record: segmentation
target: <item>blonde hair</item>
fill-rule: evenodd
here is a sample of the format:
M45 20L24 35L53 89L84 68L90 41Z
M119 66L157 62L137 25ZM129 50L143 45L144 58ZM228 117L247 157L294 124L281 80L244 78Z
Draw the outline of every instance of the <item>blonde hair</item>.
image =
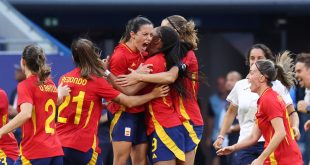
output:
M181 40L190 44L191 44L192 48L193 49L197 49L198 44L199 40L197 36L197 31L195 23L192 20L188 21L183 17L179 15L174 15L166 18L163 20L167 20L171 26L171 27L177 31L179 35Z

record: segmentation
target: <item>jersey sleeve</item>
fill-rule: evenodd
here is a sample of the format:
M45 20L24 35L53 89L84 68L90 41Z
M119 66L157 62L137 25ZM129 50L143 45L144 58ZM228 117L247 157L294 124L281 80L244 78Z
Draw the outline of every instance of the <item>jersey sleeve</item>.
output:
M151 64L154 66L150 67L152 70L151 74L152 73L157 73L164 72L166 67L165 64L166 66L166 62L161 60L160 60L158 55L154 55L156 56L151 57L146 60L144 64Z
M17 90L18 92L18 106L19 106L23 103L27 103L25 102L33 104L34 103L33 99L33 95L29 86L28 86L24 83L20 83L18 86Z
M111 57L110 64L110 71L116 76L123 74L127 74L128 72L128 67L127 63L126 54L119 49L117 49L117 51L116 49Z
M0 104L0 111L1 109L0 114L2 115L7 113L6 111L8 108L8 99L6 94L5 91L1 90L0 91L0 101L1 99Z
M273 88L283 99L286 105L287 106L293 103L292 99L288 90L280 81L276 80L273 85L274 85L274 88Z
M270 121L275 118L278 117L279 117L283 118L283 114L284 112L282 108L281 104L279 100L281 98L277 98L272 97L265 99L264 98L264 103L263 103L261 108L262 108L264 114L267 116L268 120L269 121ZM277 97L279 97L278 95Z
M101 78L97 79L98 84L97 93L97 94L103 98L108 102L117 97L120 93L120 92L116 90L103 78Z
M239 102L238 99L238 95L239 83L237 82L227 97L226 100L232 104L236 106L238 106Z

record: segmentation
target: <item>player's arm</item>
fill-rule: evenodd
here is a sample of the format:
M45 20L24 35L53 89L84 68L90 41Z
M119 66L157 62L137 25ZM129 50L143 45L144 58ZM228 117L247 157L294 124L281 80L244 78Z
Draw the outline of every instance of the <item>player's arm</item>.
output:
M140 82L154 83L159 84L169 84L174 83L178 76L179 69L176 65L169 70L170 71L158 73L152 74L142 74L135 71L132 71L130 74L126 75L121 75L115 80L116 84L117 84L124 87L126 86L130 86L136 84Z
M224 140L224 136L228 131L234 120L237 114L237 108L239 108L231 103L230 104L226 113L225 114L221 127L220 132L218 136L216 141L214 142L213 146L214 146L216 150L220 149Z
M144 95L136 96L128 96L124 94L120 94L115 98L111 100L113 101L120 104L124 105L129 108L135 107L146 103L152 100L153 99L160 97L164 97L168 95L169 91L169 87L164 85L156 87L149 93Z
M268 145L264 150L260 156L257 159L258 162L263 162L271 153L275 151L278 146L282 141L285 138L286 134L284 126L283 119L279 117L277 117L273 119L272 118L271 123L273 128L275 132L274 133L271 140Z
M115 81L117 78L113 73L109 73L109 71L107 75L106 73L106 76L109 82L113 87L114 88L123 93L130 96L135 95L137 93L146 86L147 86L147 83L141 82L131 86L124 86L126 87L118 85Z
M29 119L31 118L33 106L31 103L22 103L20 106L21 112L17 114L14 118L0 129L0 138L4 135L14 130L19 127Z
M223 155L227 155L239 150L253 145L257 143L258 139L261 137L261 133L260 129L259 129L257 124L255 124L250 135L240 142L237 143L231 146L228 146L218 150L217 153L219 156Z
M289 120L292 128L294 132L294 136L296 140L299 140L300 138L299 123L299 118L297 112L298 111L295 111L293 104L291 104L287 106L287 111L289 115Z

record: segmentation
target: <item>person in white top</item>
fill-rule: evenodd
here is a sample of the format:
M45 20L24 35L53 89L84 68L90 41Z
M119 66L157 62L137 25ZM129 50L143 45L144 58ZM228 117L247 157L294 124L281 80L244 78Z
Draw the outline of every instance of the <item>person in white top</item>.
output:
M307 54L303 53L299 55L298 55L296 59L295 71L296 73L295 75L301 87L305 87L306 89L306 94L304 100L302 100L298 102L297 107L298 111L305 113L310 113L310 54ZM306 130L307 132L310 128L310 120L308 120L304 125L305 132Z
M257 110L257 101L259 97L256 93L252 93L249 88L250 85L247 79L244 79L237 82L233 89L228 96L227 99L230 103L222 124L221 130L216 140L213 145L216 150L222 148L223 137L229 129L235 117L238 115L238 117L240 128L240 135L238 141L239 142L250 134L255 122L255 114ZM272 88L281 95L284 99L287 106L287 110L290 116L290 120L293 131L296 139L299 139L300 135L298 127L299 127L299 119L297 113L292 113L295 112L294 108L292 104L292 100L287 89L278 81L274 81ZM260 138L257 144L251 147L239 151L233 156L237 156L239 161L237 162L233 162L233 164L242 165L249 164L259 156L263 150L264 140L263 138ZM250 66L260 59L267 59L274 60L271 50L266 46L262 44L254 44L250 49L247 55L246 64Z

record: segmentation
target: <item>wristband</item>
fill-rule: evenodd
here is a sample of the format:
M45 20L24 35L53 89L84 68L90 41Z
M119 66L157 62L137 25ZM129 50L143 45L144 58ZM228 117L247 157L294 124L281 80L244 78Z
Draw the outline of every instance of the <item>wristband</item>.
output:
M187 67L186 64L185 64L181 62L178 64L177 63L177 67L178 67L180 72L185 72Z
M107 77L112 73L107 69L104 71L104 75Z
M218 135L217 139L221 139L224 140L224 136L220 135Z
M294 110L294 111L293 111L288 115L291 116L295 111L296 113L298 112Z

